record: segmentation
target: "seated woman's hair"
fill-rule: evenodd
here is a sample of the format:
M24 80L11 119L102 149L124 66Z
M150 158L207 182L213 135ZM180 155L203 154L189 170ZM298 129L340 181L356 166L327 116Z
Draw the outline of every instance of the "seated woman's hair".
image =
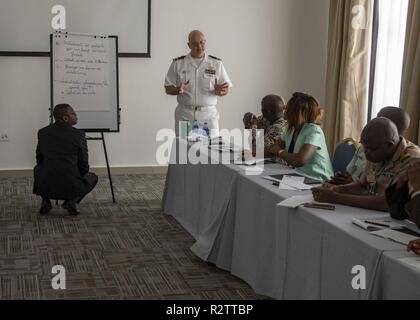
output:
M288 123L288 130L290 130L305 123L315 123L320 120L323 114L319 104L317 100L313 96L303 93L295 92L292 97L288 102L286 108L285 114L285 118Z

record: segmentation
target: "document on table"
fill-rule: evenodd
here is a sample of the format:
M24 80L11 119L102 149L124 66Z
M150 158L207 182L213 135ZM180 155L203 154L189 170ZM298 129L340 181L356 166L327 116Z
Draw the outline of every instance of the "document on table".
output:
M212 150L223 152L234 152L234 151L230 146L226 145L209 145L208 148Z
M296 191L299 190L295 188L281 182L279 182L278 189L283 190L292 190Z
M272 158L261 158L257 159L253 159L244 161L238 159L238 160L234 162L234 164L244 166L253 166L258 164L262 164L267 162L271 162Z
M298 190L309 190L313 188L313 186L305 184L304 181L305 177L293 176L285 175L281 181L282 184L285 184Z
M375 231L380 229L389 228L395 228L402 227L403 225L392 221L388 219L374 219L376 218L370 219L362 219L352 218L352 223L366 230L371 231Z
M248 175L259 175L264 171L263 167L257 166L249 166L245 167L245 174Z
M312 194L308 194L304 195L301 195L293 196L282 201L277 204L277 206L280 206L290 208L296 208L302 205L309 204L325 206L331 205L333 204L327 203L322 203L315 201Z
M289 173L293 173L289 171L284 174L281 180L268 176L262 177L264 178L272 181L279 182L279 189L292 190L309 190L313 188L313 186L311 185L305 184L304 181L305 177L300 176L288 175L286 174Z
M390 229L388 228L376 231L370 232L370 234L391 240L392 241L402 244L407 245L410 241L415 240L420 238L420 234L416 235L415 236L416 233L404 227L403 228L397 229Z
M284 175L285 174L291 174L295 172L295 170L290 168L289 168L285 167L287 168L276 169L276 173ZM273 182L281 182L281 180L277 179L267 175L268 176L262 176L262 178Z
M305 195L293 196L282 201L277 204L279 206L290 208L296 208L301 205L314 202L314 200L312 194L309 194Z
M363 229L370 231L375 231L381 229L387 228L388 227L384 226L375 225L364 222L364 220L356 219L358 218L353 218L352 221L352 223Z
M401 258L397 260L399 260L409 265L420 269L420 258L418 257L409 257L405 258Z

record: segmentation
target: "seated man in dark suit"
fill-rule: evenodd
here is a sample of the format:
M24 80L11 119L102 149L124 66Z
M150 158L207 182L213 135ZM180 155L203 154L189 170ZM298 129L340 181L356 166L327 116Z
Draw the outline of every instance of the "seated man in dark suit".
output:
M36 160L37 164L34 169L34 180L33 193L42 197L42 202L40 214L48 214L52 208L50 199L56 199L65 200L62 206L72 215L79 214L76 205L97 185L98 177L93 173L89 172L88 155L88 151L86 137L84 132L73 127L77 122L77 115L69 104L61 104L54 107L53 115L55 120L54 124L52 124L39 130L38 135L38 143L36 151Z

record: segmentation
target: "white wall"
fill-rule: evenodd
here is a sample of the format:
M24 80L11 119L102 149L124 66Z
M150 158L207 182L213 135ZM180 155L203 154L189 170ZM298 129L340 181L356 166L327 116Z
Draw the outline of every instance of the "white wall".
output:
M242 114L247 111L259 112L261 98L267 93L278 93L287 99L294 91L307 91L324 102L329 0L323 0L164 0L152 0L151 59L120 59L120 103L122 107L122 125L120 133L106 135L109 158L112 166L143 166L156 165L155 152L158 145L154 138L159 128L173 128L173 115L177 98L164 95L163 80L172 58L188 53L186 36L190 30L199 29L206 33L207 41L207 52L222 58L234 85L229 95L219 100L218 108L221 115L220 128L242 128ZM49 58L0 57L0 133L8 133L10 141L0 143L0 169L33 168L37 130L49 123ZM101 166L105 164L101 142L89 141L90 160L91 166ZM0 19L7 12L0 12Z

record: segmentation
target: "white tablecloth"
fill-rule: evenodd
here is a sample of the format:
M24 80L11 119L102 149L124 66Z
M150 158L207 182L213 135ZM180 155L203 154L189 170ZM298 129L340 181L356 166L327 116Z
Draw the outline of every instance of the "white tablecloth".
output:
M246 281L258 293L278 299L376 299L396 296L384 292L378 283L383 281L384 268L394 268L394 263L382 261L384 253L392 252L401 253L405 251L405 246L372 235L351 223L352 218L375 218L390 217L387 213L360 209L337 205L335 211L305 208L289 209L276 205L282 200L292 195L304 194L304 192L280 190L260 176L245 175L244 167L234 165L174 164L169 166L162 206L165 213L173 215L197 241L190 249L202 259L214 263L219 267ZM366 268L366 290L355 290L352 286L352 268L358 264ZM276 165L265 165L264 176L285 171L283 166ZM390 291L397 282L391 279L385 291ZM409 274L420 279L420 272L416 270ZM420 295L420 287L413 290Z

